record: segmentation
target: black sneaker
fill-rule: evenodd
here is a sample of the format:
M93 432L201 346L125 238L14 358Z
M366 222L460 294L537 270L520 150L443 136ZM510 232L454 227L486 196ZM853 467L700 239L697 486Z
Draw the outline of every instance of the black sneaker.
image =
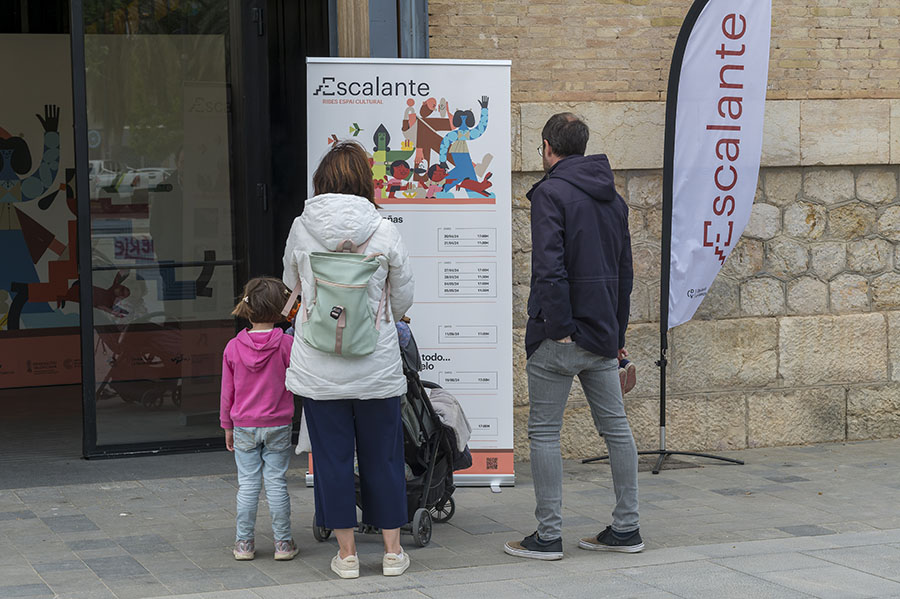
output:
M638 529L628 534L625 538L621 538L615 534L609 525L605 530L594 537L582 538L579 543L579 547L583 549L599 551L608 551L634 553L642 551L644 546Z
M516 541L507 542L504 547L504 551L510 555L535 559L546 560L558 560L563 558L562 543L560 538L550 541L545 541L540 538L536 531L533 534L526 537L520 542Z

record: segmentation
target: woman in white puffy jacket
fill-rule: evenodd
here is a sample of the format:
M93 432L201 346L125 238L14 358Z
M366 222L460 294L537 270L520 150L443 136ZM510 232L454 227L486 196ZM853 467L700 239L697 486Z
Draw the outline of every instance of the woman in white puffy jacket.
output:
M358 459L363 522L382 529L384 543L383 574L402 575L410 561L400 545L399 528L408 522L400 399L406 388L395 322L412 306L414 282L406 248L393 222L382 219L375 206L371 166L363 148L354 142L337 142L322 159L312 179L316 196L306 201L303 213L295 219L285 247L283 282L290 288L301 282L301 314L307 307L315 286L309 256L311 252L336 251L346 241L365 247L364 254L377 254L380 265L368 282L368 297L373 314L377 313L387 282L389 291L385 310L391 322L382 322L374 352L357 358L321 351L304 342L302 318L298 317L286 382L287 389L301 397L314 459L316 524L333 530L340 547L330 566L341 578L356 578L360 573L353 530L357 526L354 481L354 448Z

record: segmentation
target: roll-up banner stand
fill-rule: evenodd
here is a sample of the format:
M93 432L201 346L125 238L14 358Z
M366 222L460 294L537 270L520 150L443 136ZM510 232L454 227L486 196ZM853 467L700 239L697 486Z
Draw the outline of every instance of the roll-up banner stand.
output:
M408 314L424 365L421 378L444 387L459 400L473 429L469 443L474 466L455 475L456 485L510 485L514 484L513 445L512 322L510 61L309 58L307 62L307 131L309 195L313 196L311 177L322 157L338 139L359 141L371 159L376 201L384 218L397 226L407 246L416 279L415 302ZM312 460L306 483L312 484Z

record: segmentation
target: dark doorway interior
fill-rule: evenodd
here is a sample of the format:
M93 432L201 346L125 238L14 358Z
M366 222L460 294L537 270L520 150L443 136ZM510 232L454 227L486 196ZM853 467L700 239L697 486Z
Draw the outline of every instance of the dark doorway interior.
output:
M73 459L81 454L82 426L81 385L58 385L52 386L0 390L0 404L3 408L4 415L0 422L0 470L15 463L29 461L39 458L50 460Z
M312 2L296 2L292 0L269 0L269 96L270 100L273 196L274 201L271 272L277 276L281 274L284 244L294 218L302 212L311 173L306 173L306 57L329 57L329 36L328 3L324 0Z

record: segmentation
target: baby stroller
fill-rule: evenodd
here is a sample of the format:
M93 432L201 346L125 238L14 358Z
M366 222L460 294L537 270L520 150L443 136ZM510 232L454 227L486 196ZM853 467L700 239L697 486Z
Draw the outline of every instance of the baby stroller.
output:
M437 389L438 385L420 380L418 372L422 368L420 355L411 334L406 345L401 335L401 349L404 373L407 379L407 390L401 402L401 414L404 431L404 447L407 476L406 484L407 508L409 524L401 529L412 534L416 546L424 547L430 542L433 522L443 523L449 521L455 512L453 472L471 466L471 455L468 448L457 449L453 431L442 423L429 401L426 388ZM330 537L331 530L317 525L313 518L313 534L316 540L324 541ZM357 530L362 533L379 533L380 529L361 523ZM356 481L356 504L361 507L358 475Z

